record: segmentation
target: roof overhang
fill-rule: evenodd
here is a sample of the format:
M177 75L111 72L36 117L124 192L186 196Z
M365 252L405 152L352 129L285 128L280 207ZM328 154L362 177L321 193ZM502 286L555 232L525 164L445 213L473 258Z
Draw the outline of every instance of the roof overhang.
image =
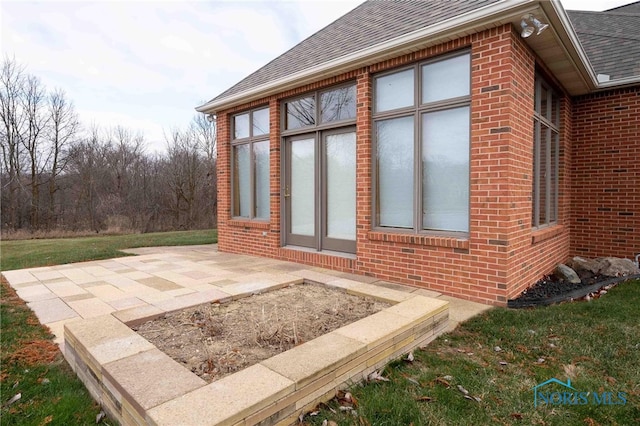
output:
M597 77L559 0L503 0L430 26L361 50L230 96L214 99L196 108L200 112L210 114L288 90L385 60L509 23L519 28L522 16L531 13L550 24L549 28L539 35L526 38L526 42L536 53L567 91L572 95L582 95L593 91L628 85L640 84L640 77L599 83Z

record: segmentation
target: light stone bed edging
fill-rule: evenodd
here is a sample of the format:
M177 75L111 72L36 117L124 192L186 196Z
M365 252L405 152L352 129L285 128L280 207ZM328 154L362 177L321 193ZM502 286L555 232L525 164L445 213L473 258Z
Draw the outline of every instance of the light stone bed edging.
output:
M334 397L337 391L363 380L373 371L417 347L425 345L447 329L449 313L448 302L423 296L350 280L327 276L326 280L315 277L277 282L265 282L241 288L211 302L225 301L304 282L312 282L342 289L351 294L371 297L394 304L388 308L209 384L163 353L128 326L162 315L163 311L133 309L99 317L72 322L65 325L65 357L91 394L113 418L123 425L232 425L289 425L297 422L299 415Z

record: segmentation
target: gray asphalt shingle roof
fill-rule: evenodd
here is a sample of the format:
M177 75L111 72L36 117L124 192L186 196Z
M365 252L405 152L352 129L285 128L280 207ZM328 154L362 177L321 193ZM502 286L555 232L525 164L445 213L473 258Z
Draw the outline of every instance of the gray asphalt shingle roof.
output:
M234 95L266 83L367 48L386 41L490 4L495 3L500 0L454 0L388 1L370 0L360 5L345 15L309 37L269 63L213 99L217 100Z
M501 0L369 0L309 37L211 100L220 100L341 57L368 48L409 33L494 3ZM640 24L640 1L604 12L567 11L581 43L596 73L609 75L614 79L640 75L640 36L637 31Z
M609 75L612 80L640 75L640 34L637 30L640 26L640 1L629 5L602 12L567 11L579 39L596 73Z

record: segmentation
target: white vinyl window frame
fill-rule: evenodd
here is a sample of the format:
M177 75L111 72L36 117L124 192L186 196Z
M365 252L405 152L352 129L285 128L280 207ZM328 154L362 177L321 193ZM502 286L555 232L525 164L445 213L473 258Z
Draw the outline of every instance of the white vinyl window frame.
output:
M419 234L453 235L459 237L468 237L470 220L469 194L470 188L471 90L471 80L470 51L465 50L413 64L409 66L375 75L373 83L374 89L373 93L372 160L373 179L372 190L372 205L373 229L386 232L399 232ZM466 169L462 178L463 194L462 205L457 214L463 215L456 220L457 226L435 226L429 224L428 206L424 203L429 197L424 192L426 185L424 180L426 175L423 154L430 141L422 140L426 133L424 119L431 114L448 112L463 111L467 118L462 125L466 140L462 143L463 151L459 152L459 158ZM401 155L400 150L389 149L383 150L379 132L380 124L405 121L403 150L412 153L411 158L398 162L404 165L395 168L401 174L411 174L404 177L404 184L384 182L384 174L380 167L380 161L384 162L390 156ZM379 98L382 88L378 87L378 79L408 73L412 70L413 88L404 81L398 83L399 90L411 90L413 94L399 93L400 100L387 109ZM444 88L438 93L429 92L433 87L438 92L437 85L424 83L425 67L436 64L443 72L441 65L446 66L448 60L467 62L468 68L458 67L452 74L446 76L453 88ZM392 210L404 207L405 211L391 212L390 217L398 217L398 223L385 223L385 210ZM384 206L384 184L391 189L387 192L392 199ZM388 88L387 93L395 93L394 88Z
M260 107L231 116L231 216L235 219L266 221L270 220L270 168L269 107Z

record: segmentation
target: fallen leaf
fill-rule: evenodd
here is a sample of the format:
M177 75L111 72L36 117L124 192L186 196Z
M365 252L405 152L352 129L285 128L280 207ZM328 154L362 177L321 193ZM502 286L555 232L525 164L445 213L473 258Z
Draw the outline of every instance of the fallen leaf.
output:
M17 401L21 399L21 393L19 393L15 395L6 403L5 402L5 406L9 406Z
M445 375L444 377L443 375L443 379L450 381L454 379L453 376L449 375Z
M469 391L465 389L465 388L460 385L457 385L457 389L462 393L465 395L469 395Z
M53 417L54 416L50 415L46 417L45 417L41 423L40 424L41 426L46 425L52 422L53 421Z
M509 364L505 361L500 361L499 364L503 366L505 366Z
M430 402L434 400L434 398L427 396L416 397L416 401L423 402Z
M608 383L612 385L616 384L616 382L617 382L615 378L608 376L607 375L606 379Z
M502 350L503 349L499 346L495 346L494 349L495 352L501 352Z
M438 377L438 378L435 379L435 382L445 386L448 388L452 387L451 386L451 385L448 381L443 378Z
M340 405L339 410L343 412L349 411L352 411L353 409L353 407L347 406L341 406Z
M523 414L519 413L511 413L510 416L511 417L515 419L520 420L523 418Z
M103 411L99 411L101 412L97 415L96 416L96 424L99 424L106 416L105 412Z
M389 379L382 376L379 372L379 371L376 370L372 372L367 378L368 381L383 381L387 382L391 381Z
M407 356L406 361L411 362L413 362L415 358L414 357L413 352L409 352L409 354Z
M331 420L329 421L327 426L338 426L338 425L335 421Z

